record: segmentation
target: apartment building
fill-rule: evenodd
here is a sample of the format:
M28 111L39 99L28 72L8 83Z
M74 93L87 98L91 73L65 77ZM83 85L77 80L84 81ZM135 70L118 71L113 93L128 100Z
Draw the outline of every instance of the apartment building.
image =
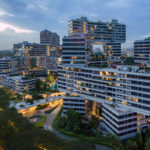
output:
M126 39L126 25L118 23L118 21L113 19L106 22L99 21L95 22L96 21L89 21L86 17L82 17L78 19L73 19L69 21L68 26L68 35L72 35L74 33L83 33L86 37L87 38L89 43L91 43L91 45L95 44L98 45L102 45L104 50L103 50L108 62L110 63L114 62L118 62L120 61L121 53L121 43L124 43Z
M48 44L52 47L58 47L60 44L60 38L58 34L57 33L46 30L44 30L40 32L40 44Z
M68 109L73 109L77 112L81 113L81 114L85 115L85 99L82 98L77 95L75 95L71 94L73 95L68 95L63 98L63 110L62 115L65 116Z
M97 68L91 67L93 68L85 67L75 67L63 66L59 66L58 73L58 89L61 91L71 93L76 93L82 98L89 100L95 101L102 104L102 108L103 110L103 105L104 103L109 104L117 104L117 107L121 107L123 109L128 110L123 112L128 114L128 111L143 114L145 117L150 115L150 103L149 99L150 95L150 73L148 72L143 72L143 70L140 70L138 66L119 66L115 69L111 68ZM130 137L126 131L126 137L124 134L124 138ZM138 132L139 132L140 127L137 126ZM113 110L113 108L110 109Z
M59 75L58 87L65 92L70 91L70 92L75 91L80 95L78 96L83 96L87 99L92 100L99 102L115 102L122 106L129 108L136 112L140 111L141 113L150 115L150 104L149 100L150 94L149 95L150 89L150 74L147 72L143 73L137 66L120 66L119 65L117 69L109 68L91 68L87 67L87 68L82 67L78 68L74 67L59 66L59 67L58 71Z
M2 76L1 83L1 85L7 88L9 88L17 92L22 93L27 92L34 89L35 87L35 79L26 77L24 76Z
M134 42L134 59L136 63L150 64L150 37L147 38L143 40L138 40Z
M46 58L48 51L49 53L50 45L47 44L43 45L45 44L30 43L26 41L24 41L24 42L16 44L14 44L13 53L13 59L18 59L21 61L17 63L19 65L20 63L23 64L24 64L24 68L23 67L23 65L20 65L20 67L23 68L23 69L25 73L30 74L35 73L33 74L40 75L45 75L46 73Z
M13 45L13 50L12 48L13 53L13 57L20 57L20 56L24 57L27 56L25 57L30 56L30 54L34 48L35 48L40 44L34 43L29 43L28 41L24 41L20 43L18 43Z
M23 71L25 68L25 63L24 58L20 57L4 57L0 59L0 75L8 74L19 73L23 72Z
M66 65L77 66L84 66L86 65L88 61L87 61L89 53L88 48L87 42L85 36L81 33L75 33L70 36L65 36L63 39L62 50L63 48L62 59L62 64L66 66Z
M0 75L8 74L12 72L12 58L10 57L4 57L0 59Z
M51 47L48 52L46 58L46 66L47 74L50 74L50 72L57 72L58 60L57 52L58 48L56 47Z
M103 103L102 110L103 121L102 124L110 133L115 134L122 140L135 136L138 132L145 131L143 130L147 128L147 121L148 117L144 115L140 114L136 112L132 112L131 110L123 108L117 106L117 104L111 104Z

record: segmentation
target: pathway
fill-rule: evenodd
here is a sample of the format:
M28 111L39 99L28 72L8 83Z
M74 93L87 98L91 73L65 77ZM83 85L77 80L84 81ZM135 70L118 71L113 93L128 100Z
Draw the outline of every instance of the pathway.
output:
M58 131L53 128L52 127L52 123L55 117L60 109L59 105L53 112L45 116L47 116L47 119L44 125L44 128L47 130L49 130L56 134L57 136L64 139L71 140L74 138L66 135L65 135ZM95 143L96 147L96 150L114 150L110 148L102 145L96 144Z

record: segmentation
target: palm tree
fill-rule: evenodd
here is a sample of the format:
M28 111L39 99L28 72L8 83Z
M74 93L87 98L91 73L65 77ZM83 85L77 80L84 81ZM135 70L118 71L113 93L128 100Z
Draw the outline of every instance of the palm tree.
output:
M22 94L23 99L22 99L25 103L25 98L27 94L28 93L24 92Z
M22 94L24 102L25 102L25 98L27 94L26 92L28 88L27 86L25 87L24 88L24 92Z
M22 100L22 96L19 92L16 97L18 101L19 100Z

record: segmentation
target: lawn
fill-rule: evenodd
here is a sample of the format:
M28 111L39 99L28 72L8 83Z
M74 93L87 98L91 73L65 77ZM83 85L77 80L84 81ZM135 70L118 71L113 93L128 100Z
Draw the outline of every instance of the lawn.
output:
M36 122L33 124L37 127L43 127L46 120L46 116L43 115L39 117L41 117L41 120L37 122Z

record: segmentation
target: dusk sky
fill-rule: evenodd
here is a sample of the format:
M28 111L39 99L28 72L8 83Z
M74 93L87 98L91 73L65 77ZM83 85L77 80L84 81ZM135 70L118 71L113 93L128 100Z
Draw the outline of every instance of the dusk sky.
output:
M74 18L78 18L82 16L85 16L89 18L89 20L96 21L100 20L102 21L106 21L110 19L117 19L121 23L127 24L127 42L123 45L127 47L131 46L134 40L142 39L150 35L150 0L0 0L0 50L7 49L12 49L14 43L25 41L34 42L39 42L39 32L44 29L47 29L53 32L57 32L61 37L61 38L65 35L67 35L67 23L70 19Z

